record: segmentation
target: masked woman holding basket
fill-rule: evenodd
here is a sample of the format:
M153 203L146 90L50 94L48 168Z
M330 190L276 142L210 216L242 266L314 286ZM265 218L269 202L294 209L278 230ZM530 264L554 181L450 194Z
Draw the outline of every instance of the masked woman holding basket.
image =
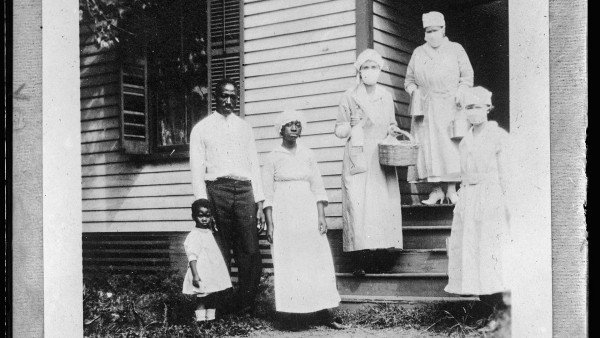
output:
M450 130L452 122L459 111L458 106L465 90L473 86L474 72L466 52L460 44L450 41L445 35L445 23L444 16L438 12L423 13L423 23L426 43L416 48L412 55L408 66L404 85L406 92L411 95L413 106L420 106L420 111L413 111L412 131L415 136L416 142L420 144L416 168L419 182L431 182L435 185L428 198L421 202L426 205L441 203L446 199L453 204L457 202L456 184L459 180L460 168L458 142L451 139ZM446 193L441 189L446 185Z
M354 65L357 71L357 84L344 93L340 103L335 128L335 135L340 138L347 139L343 160L342 179L343 248L345 252L354 252L354 275L363 275L370 252L364 250L387 249L403 249L400 191L395 167L382 167L379 162L378 153L378 143L389 135L398 136L400 132L395 119L393 99L391 93L377 83L384 64L383 57L373 49L366 49L358 57Z

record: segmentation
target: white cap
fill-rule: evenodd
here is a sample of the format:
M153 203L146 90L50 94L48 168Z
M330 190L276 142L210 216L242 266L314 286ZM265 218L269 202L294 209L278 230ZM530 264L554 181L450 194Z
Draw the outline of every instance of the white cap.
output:
M374 62L381 68L382 70L385 63L382 57L378 52L373 49L366 49L360 53L357 58L354 64L355 67L357 71L360 71L360 68L365 62L370 60Z
M469 88L464 91L463 102L464 106L471 105L487 105L492 106L491 99L492 93L488 90L482 87L472 87L474 88Z
M274 124L274 127L277 135L280 135L281 129L284 125L290 122L299 121L301 124L303 129L306 128L307 121L303 113L299 111L293 110L286 110L278 115Z
M432 26L445 26L445 22L443 14L439 12L438 12L433 11L428 13L424 13L422 17L423 24L423 28L429 27Z

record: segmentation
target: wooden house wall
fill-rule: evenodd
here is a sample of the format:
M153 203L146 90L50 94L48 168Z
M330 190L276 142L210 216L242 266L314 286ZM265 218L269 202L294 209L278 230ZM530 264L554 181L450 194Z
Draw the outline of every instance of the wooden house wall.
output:
M377 0L373 0L373 48L381 54L386 62L379 82L393 92L396 109L396 117L400 127L406 130L410 129L410 117L408 113L408 106L410 97L404 90L404 83L407 67L413 50L422 43L423 37L420 13L420 9L410 1Z
M246 0L243 8L244 36L243 52L244 118L253 126L260 162L281 140L272 127L276 115L286 109L303 110L309 122L303 133L302 142L314 150L330 201L327 211L328 223L333 232L329 236L334 251L339 251L341 222L341 173L344 142L333 135L338 103L343 92L355 83L354 67L357 45L356 0L272 0L266 1ZM193 200L188 159L178 159L156 162L125 154L121 151L119 129L119 66L116 51L99 51L87 26L81 25L81 96L84 262L89 268L119 266L124 268L155 270L170 266L184 267L186 263L181 244L186 233L193 225L190 219L189 205ZM409 3L398 4L390 0L375 0L373 4L373 46L388 62L380 81L394 93L398 121L408 130L410 120L407 116L408 97L403 90L404 76L411 52L419 43L422 34L417 23L419 17ZM418 201L420 192L403 180L401 187L404 204ZM269 270L272 266L268 243L261 237L264 266ZM400 177L405 177L406 170L399 170Z
M396 119L400 127L405 130L410 130L411 118L408 112L410 97L404 90L404 83L407 69L413 50L424 42L421 18L422 9L419 4L411 1L373 0L373 18L372 22L373 42L373 48L382 55L386 63L380 78L379 82L392 92L395 105ZM419 204L421 199L425 199L426 194L431 190L430 184L408 184L406 180L406 168L399 168L398 172L402 197L402 204Z
M355 0L313 0L291 1L284 0L256 1L246 0L244 8L244 60L245 118L254 128L260 162L281 140L273 128L273 123L278 113L286 109L302 110L308 119L308 125L303 131L302 142L315 152L330 202L327 211L329 227L341 228L341 172L344 141L333 136L338 103L343 92L355 83L355 71L352 65L356 57L356 25Z
M177 264L181 257L183 251L178 246L183 239L180 232L192 226L188 216L192 195L187 162L159 163L143 162L122 152L120 142L120 66L117 49L98 49L88 24L82 23L80 27L80 50L82 167L83 255L84 271L94 271L106 269L143 271L164 269Z
M186 234L193 225L190 219L189 206L193 200L189 162L185 159L156 162L125 154L120 150L120 120L119 65L117 51L98 50L88 26L80 26L83 219L84 267L89 271L98 269L137 270L159 270L169 266L183 268L186 263L181 244ZM331 203L328 208L329 224L334 227L341 228L341 205L340 178L343 141L333 136L337 107L342 92L354 83L354 70L352 66L356 53L354 0L248 1L244 5L244 54L245 118L254 128L260 160L280 141L272 126L275 115L284 109L303 109L310 121L302 140L315 151ZM266 271L272 267L268 243L261 237L261 250Z

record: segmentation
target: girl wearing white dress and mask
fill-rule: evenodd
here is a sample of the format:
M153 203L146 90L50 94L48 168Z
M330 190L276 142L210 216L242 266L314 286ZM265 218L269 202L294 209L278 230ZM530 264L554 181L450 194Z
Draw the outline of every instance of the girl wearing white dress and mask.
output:
M459 193L460 197L455 207L451 233L448 245L449 262L448 267L449 282L445 288L446 292L464 295L480 295L480 299L495 307L503 306L502 299L503 294L509 291L507 265L510 241L509 210L508 206L510 200L507 196L509 192L511 175L510 160L509 134L494 121L488 121L487 116L492 107L491 102L492 93L480 86L465 91L464 98L467 118L473 126L459 145L462 184Z
M457 202L456 184L459 180L460 167L458 149L458 142L451 140L450 126L456 115L464 90L473 86L474 73L468 57L462 46L455 42L451 42L445 35L445 23L444 16L438 12L423 13L423 24L426 43L416 48L412 55L408 66L404 85L406 90L414 99L419 98L421 110L420 114L414 114L412 125L412 132L420 145L416 167L417 181L434 182L434 187L428 198L421 203L429 205L442 202L446 199L453 204ZM416 169L412 166L408 171ZM446 192L442 191L445 186Z
M314 154L311 150L297 141L306 125L305 117L299 111L286 111L279 115L275 124L276 131L282 138L282 143L268 155L263 167L263 179L265 198L264 207L267 226L267 236L271 246L274 270L274 286L276 310L283 313L287 313L291 320L293 329L299 329L299 314L318 312L323 324L336 329L343 328L339 319L334 319L329 309L337 307L341 299L338 293L332 255L327 237L327 225L325 214L328 199Z
M394 104L391 93L378 84L379 76L384 66L384 61L380 54L372 49L366 49L358 56L354 65L357 71L357 84L344 92L340 103L335 128L335 135L340 138L347 139L343 160L342 177L343 251L353 252L354 274L361 275L365 273L364 269L370 265L368 259L375 249L402 249L403 245L400 191L395 167L384 167L379 164L378 143L389 135L398 136L400 132L395 119Z

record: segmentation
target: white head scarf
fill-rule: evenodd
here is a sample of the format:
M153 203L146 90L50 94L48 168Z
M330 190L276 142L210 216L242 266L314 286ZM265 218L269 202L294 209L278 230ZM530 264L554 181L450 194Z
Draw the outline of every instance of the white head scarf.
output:
M385 63L382 57L378 52L373 49L366 49L359 54L354 64L357 71L356 80L357 83L360 83L360 68L365 62L370 60L376 63L382 71Z
M378 52L373 49L365 49L364 51L360 53L355 62L354 65L357 71L360 71L360 67L367 61L369 60L373 61L379 65L380 69L383 69L383 67L385 63L382 57Z
M431 12L422 14L422 18L423 24L423 28L434 26L440 26L444 27L445 26L445 22L443 14L439 12L433 11Z
M281 128L286 124L290 122L299 121L301 124L304 131L307 125L307 121L303 113L299 111L293 110L286 110L278 115L274 124L275 131L278 136L280 136Z
M472 87L474 88L469 88L464 91L463 98L463 106L472 105L487 105L491 106L492 104L491 100L492 94L490 91L482 87Z

